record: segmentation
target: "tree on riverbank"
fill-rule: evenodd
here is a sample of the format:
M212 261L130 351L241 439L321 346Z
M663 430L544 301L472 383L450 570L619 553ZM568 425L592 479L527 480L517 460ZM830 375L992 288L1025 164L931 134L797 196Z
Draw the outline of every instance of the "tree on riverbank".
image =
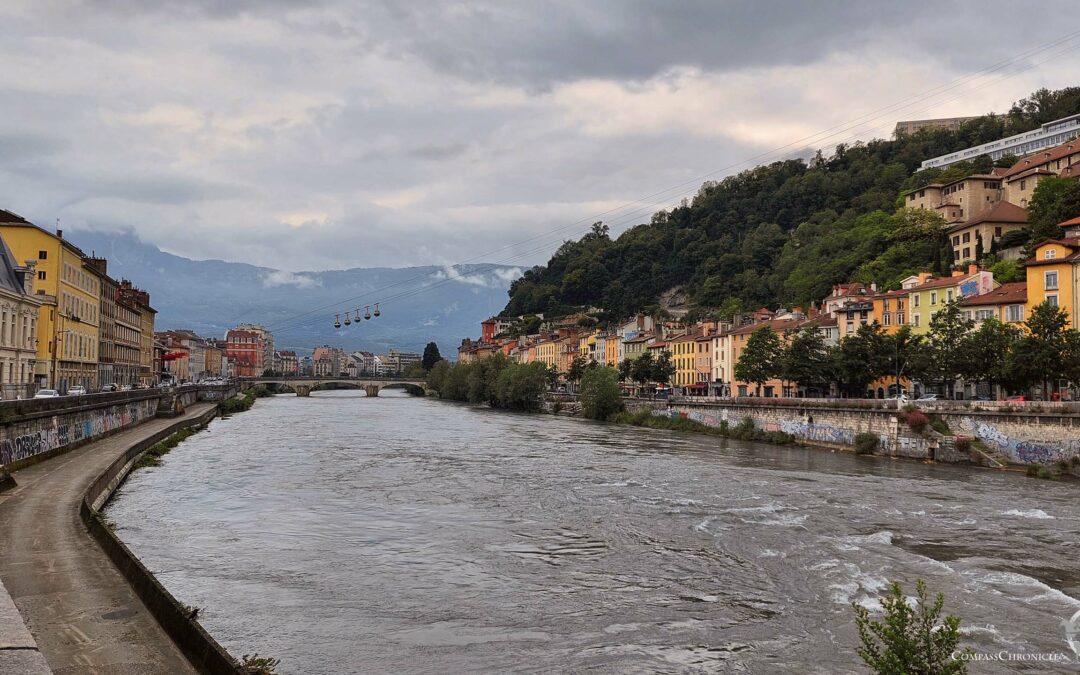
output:
M425 347L421 361L424 371L430 372L437 362L443 360L439 348L435 342L429 342Z
M512 362L500 353L479 362L450 364L444 360L437 362L428 376L426 383L440 398L475 403L484 403L497 408L526 411L539 409L548 379L548 367L540 362L521 364Z
M967 673L967 659L975 653L969 647L959 651L961 618L953 615L941 616L945 596L939 593L932 602L928 599L926 583L920 579L916 583L916 598L913 605L904 595L899 583L893 583L887 596L882 599L883 615L882 620L871 620L868 609L854 602L853 604L861 646L856 652L877 675L962 675Z
M735 368L734 374L737 379L746 382L754 383L757 389L755 394L760 396L762 385L767 381L779 375L781 364L781 359L783 352L778 335L769 326L762 326L752 333Z
M580 399L583 415L591 419L604 420L623 410L622 393L619 383L619 372L613 367L596 367L590 369L583 375L580 386Z

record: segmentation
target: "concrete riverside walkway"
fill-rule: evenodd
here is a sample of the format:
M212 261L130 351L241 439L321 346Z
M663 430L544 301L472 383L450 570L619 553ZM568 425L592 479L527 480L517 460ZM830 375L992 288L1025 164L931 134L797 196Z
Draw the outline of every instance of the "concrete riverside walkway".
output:
M37 646L55 675L83 674L188 673L196 672L81 523L79 505L90 484L132 444L182 419L205 413L212 404L190 406L183 418L155 419L15 473L18 487L0 494L0 578L36 640ZM4 613L0 596L0 623L10 622ZM23 672L8 670L0 659L0 672Z

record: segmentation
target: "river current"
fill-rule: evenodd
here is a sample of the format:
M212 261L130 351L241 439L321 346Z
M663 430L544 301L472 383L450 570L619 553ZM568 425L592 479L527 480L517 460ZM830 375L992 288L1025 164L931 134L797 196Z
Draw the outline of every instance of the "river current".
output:
M1080 610L1080 486L1014 474L765 445L545 416L506 413L387 392L371 400L356 390L260 399L251 411L215 421L167 455L161 467L135 471L107 509L119 534L182 602L200 608L199 621L234 655L257 653L280 658L283 673L652 672L865 673L857 656L852 601L874 608L892 579L913 593L916 578L947 595L946 610L963 617L966 643L980 652L1068 653L1063 622ZM972 672L1076 672L1077 665L974 663Z

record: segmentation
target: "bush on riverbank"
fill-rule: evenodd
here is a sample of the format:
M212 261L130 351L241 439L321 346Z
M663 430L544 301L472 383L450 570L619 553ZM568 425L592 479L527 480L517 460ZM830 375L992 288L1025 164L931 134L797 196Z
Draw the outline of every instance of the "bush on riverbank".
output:
M189 427L180 430L151 446L146 451L133 467L133 469L155 467L161 465L161 458L175 447L181 442L197 432L201 427Z
M758 429L751 418L745 418L737 425L732 427L724 420L717 426L709 426L683 416L676 417L653 415L648 409L634 413L622 412L609 419L616 423L665 430L694 432L740 440L786 445L794 444L796 439L793 435L783 432L772 432Z
M248 410L253 406L256 399L260 398L274 396L267 388L260 385L252 388L242 395L227 399L223 401L219 404L219 412L223 415L227 415Z
M878 449L880 440L878 436L874 434L865 432L857 433L854 439L854 445L856 454L865 455L871 455Z
M880 675L893 675L901 673L932 673L946 675L962 675L967 672L967 661L975 654L971 648L959 649L961 618L953 615L941 616L944 604L944 595L939 593L931 602L924 580L916 581L916 601L912 602L905 596L899 583L891 584L889 593L880 600L884 615L881 621L871 619L869 609L857 603L852 603L861 646L856 651L873 673Z
M614 368L608 367L597 367L588 369L581 379L580 392L581 411L584 416L596 420L604 420L620 412L624 409L618 371Z
M481 361L450 365L440 361L429 374L427 384L440 398L479 404L487 404L496 408L520 411L539 411L549 380L549 370L545 364L540 362L520 364L509 361L503 353L497 353Z

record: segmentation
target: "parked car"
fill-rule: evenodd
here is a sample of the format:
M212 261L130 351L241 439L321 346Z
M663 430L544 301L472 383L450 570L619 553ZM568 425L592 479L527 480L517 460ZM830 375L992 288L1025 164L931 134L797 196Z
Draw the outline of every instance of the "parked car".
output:
M905 402L910 400L908 394L902 394L890 396L885 398L884 400L889 401L895 401L899 400L901 402Z
M113 383L108 383L101 387L101 393L110 392L115 392L119 390L117 385Z
M133 385L129 384L125 384L120 386L119 391L132 391L134 387Z
M938 394L930 394L924 394L917 399L919 401L938 401Z
M33 398L37 399L56 398L61 397L58 391L54 389L42 389L37 392Z
M76 386L69 387L67 393L69 395L84 395L88 392L85 387L80 385L74 385Z
M1004 399L1009 402L1024 402L1028 400L1027 396L1021 395L1017 395L1015 396L1011 396Z

